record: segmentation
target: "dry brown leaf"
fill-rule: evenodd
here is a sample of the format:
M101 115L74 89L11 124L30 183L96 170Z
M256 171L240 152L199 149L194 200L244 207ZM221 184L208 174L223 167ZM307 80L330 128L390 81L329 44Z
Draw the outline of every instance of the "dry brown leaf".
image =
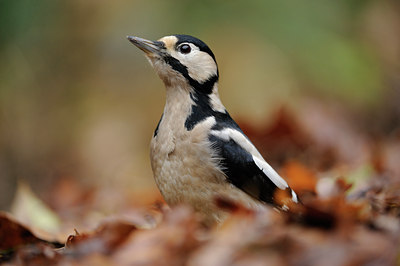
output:
M49 242L35 236L30 229L18 222L9 214L0 211L0 262L8 261L15 257L24 262L30 261L32 257L32 264L37 259L41 261L48 257L52 260L56 257L53 250L54 248L58 248L63 246L62 244L55 242ZM40 266L40 263L36 264Z
M165 214L165 220L157 227L151 230L141 230L131 235L124 245L119 248L114 257L117 264L122 265L185 265L191 252L199 246L198 234L201 234L199 221L192 211L185 206L181 206L172 209Z
M41 242L42 240L33 235L33 233L26 227L22 225L13 218L8 214L0 211L0 250L8 250L17 248L20 246L37 243Z
M81 256L93 253L97 253L110 254L124 242L136 229L134 225L126 223L122 221L114 221L103 224L94 232L92 233L87 233L79 234L76 230L76 234L68 237L66 244L66 252L72 254L76 256Z
M293 160L288 162L287 162L281 170L282 174L285 178L290 186L300 197L304 194L309 193L315 194L316 190L316 186L317 180L315 173L310 169L305 166L299 162Z

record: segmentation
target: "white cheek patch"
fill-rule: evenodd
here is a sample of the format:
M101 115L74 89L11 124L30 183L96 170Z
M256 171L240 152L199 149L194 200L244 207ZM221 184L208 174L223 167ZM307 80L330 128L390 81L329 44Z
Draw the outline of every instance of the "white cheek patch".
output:
M164 43L166 49L170 55L178 60L183 65L187 68L189 76L196 81L200 83L203 83L209 79L217 74L217 66L213 58L207 53L199 50L199 48L195 45L190 43L186 43L191 47L191 52L187 54L183 54L177 51L175 46L178 40L176 36L167 36L158 40Z
M188 71L189 76L196 81L200 83L203 83L209 79L217 74L217 66L214 60L208 53L201 51L194 45L190 44L192 49L190 53L186 54L182 54L176 51L170 51L171 55L180 61L180 63L186 67Z
M187 63L183 62L187 66L188 72L190 77L200 83L203 83L209 79L217 74L217 67L215 62L211 56L207 53L200 51L194 51L186 58Z

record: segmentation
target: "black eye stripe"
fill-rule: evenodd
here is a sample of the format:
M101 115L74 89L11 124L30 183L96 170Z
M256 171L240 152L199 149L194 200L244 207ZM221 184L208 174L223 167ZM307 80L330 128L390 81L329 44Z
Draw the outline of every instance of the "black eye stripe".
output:
M218 72L217 70L217 74L209 78L209 79L202 83L200 83L190 77L188 72L187 67L182 64L181 64L179 60L171 56L167 56L165 57L164 58L165 62L171 66L174 70L179 72L187 79L189 83L194 89L198 91L206 94L210 94L212 91L214 85L218 80Z

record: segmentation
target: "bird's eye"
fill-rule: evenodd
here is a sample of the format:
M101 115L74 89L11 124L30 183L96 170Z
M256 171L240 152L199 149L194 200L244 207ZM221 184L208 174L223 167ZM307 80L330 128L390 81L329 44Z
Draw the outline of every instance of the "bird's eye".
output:
M187 54L191 52L191 48L188 44L184 44L182 45L177 49L179 49L179 53L180 52L183 54Z

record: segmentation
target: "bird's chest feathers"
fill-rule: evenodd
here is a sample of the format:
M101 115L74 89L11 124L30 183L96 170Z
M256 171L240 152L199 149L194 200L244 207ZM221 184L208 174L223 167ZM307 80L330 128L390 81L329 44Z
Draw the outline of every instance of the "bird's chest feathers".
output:
M167 90L166 107L165 105L163 116L159 124L157 132L151 142L151 160L152 166L156 180L167 176L186 175L188 169L201 169L201 161L206 165L211 165L213 159L212 152L209 146L208 137L209 130L215 123L215 118L211 116L198 123L195 127L189 130L185 127L185 122L192 111L192 106L195 104L191 98L189 92L185 90Z
M152 151L164 156L168 156L174 152L176 148L176 145L189 138L189 135L184 125L187 117L190 113L192 108L192 102L190 98L190 94L182 89L178 89L174 90L167 90L167 96L166 103L161 121L159 123L157 132L152 140Z

